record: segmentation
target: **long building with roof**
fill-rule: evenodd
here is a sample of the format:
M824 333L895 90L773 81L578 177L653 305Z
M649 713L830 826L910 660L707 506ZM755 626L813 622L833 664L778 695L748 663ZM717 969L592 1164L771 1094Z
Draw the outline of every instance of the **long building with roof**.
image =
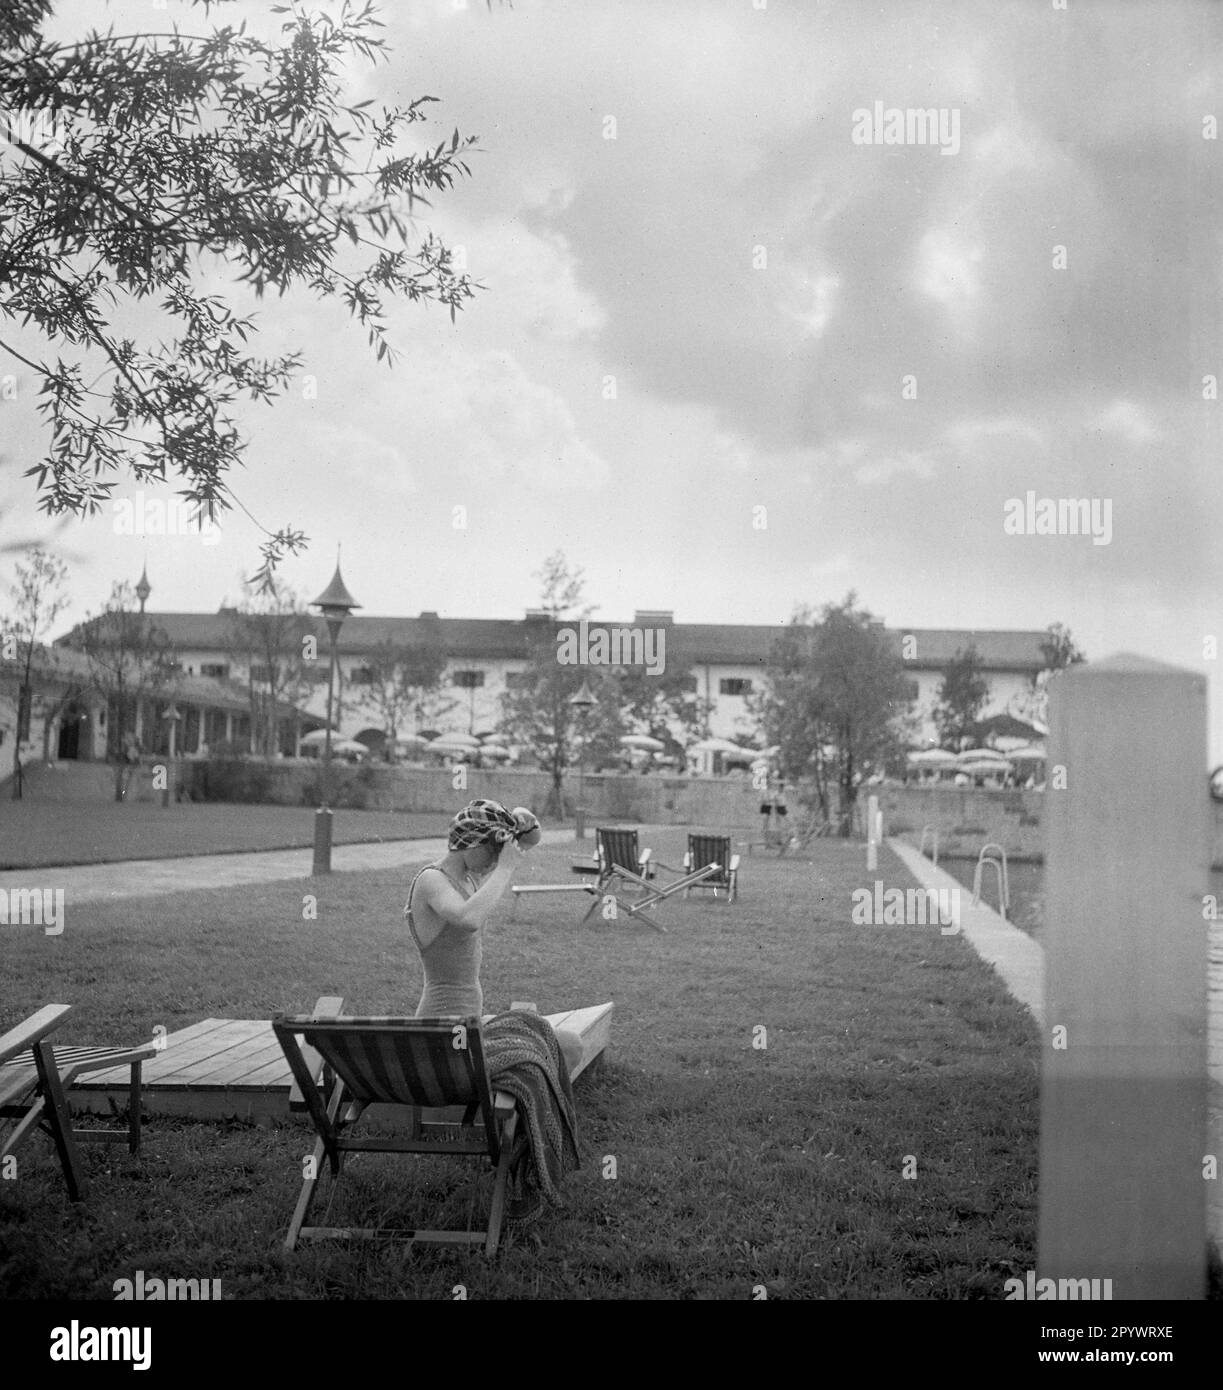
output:
M498 726L501 699L528 664L528 634L552 618L530 609L521 619L452 618L425 611L414 617L347 616L338 639L339 734L377 746L383 734L380 716L368 694L370 655L381 644L415 645L439 639L446 657L441 705L450 707L421 721L443 733L486 734ZM761 687L771 647L787 625L678 623L670 610L636 610L631 621L591 618L589 630L634 629L665 633L665 662L690 668L699 694L712 702L708 734L737 742L754 732L745 700ZM925 737L934 737L932 711L943 675L956 653L975 645L991 690L984 715L1003 714L1045 664L1041 648L1044 631L895 628L888 631L910 675L912 695ZM237 610L223 607L215 613L149 613L174 646L183 674L257 686L267 673L235 652L232 634ZM321 717L326 707L326 684L320 684L302 706ZM320 652L326 652L326 632L319 620ZM405 727L400 736L420 730ZM577 627L567 620L556 627Z

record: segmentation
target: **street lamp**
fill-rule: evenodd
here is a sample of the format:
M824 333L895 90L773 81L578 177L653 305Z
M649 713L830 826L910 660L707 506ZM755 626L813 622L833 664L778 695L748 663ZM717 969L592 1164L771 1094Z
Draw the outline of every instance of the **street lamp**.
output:
M579 691L569 698L568 703L578 714L580 719L581 741L579 760L579 789L575 820L575 839L585 839L584 780L585 749L586 743L586 724L589 711L597 702L585 679Z
M171 779L175 777L174 761L176 754L176 735L178 722L182 717L173 701L163 713L162 718L169 724L168 735L168 757L166 781L162 789L162 808L167 808L170 802L171 788Z
M324 761L321 783L321 806L316 810L312 874L325 874L331 872L332 814L330 809L331 791L331 743L334 691L338 657L337 652L338 635L344 619L355 609L360 607L344 585L337 559L337 567L330 585L310 605L319 609L326 622L330 636L330 647Z

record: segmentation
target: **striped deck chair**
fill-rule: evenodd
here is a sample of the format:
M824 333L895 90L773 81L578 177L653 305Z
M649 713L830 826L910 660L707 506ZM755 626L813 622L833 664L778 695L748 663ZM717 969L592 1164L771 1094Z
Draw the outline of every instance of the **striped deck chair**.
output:
M52 1046L49 1037L72 1013L72 1005L48 1005L0 1038L0 1121L16 1121L13 1129L0 1147L0 1161L10 1155L37 1126L47 1131L55 1143L70 1198L79 1202L85 1193L76 1141L110 1143L126 1141L133 1156L139 1152L141 1113L141 1070L143 1061L155 1056L156 1046L150 1043L131 1048L115 1047ZM73 1128L66 1095L78 1075L125 1065L131 1066L130 1111L125 1132L93 1128Z
M660 933L665 934L667 929L649 916L645 910L713 875L718 867L712 863L692 872L664 888L657 888L649 880L652 870L652 850L639 850L637 830L599 827L597 831L597 850L599 873L592 902L582 920L586 921L602 906L608 896L616 899L617 907L633 920L639 918ZM617 890L623 885L631 885L639 894L633 902L621 902Z
M505 1209L508 1169L518 1118L513 1099L501 1092L494 1098L487 1076L479 1018L426 1018L279 1016L272 1024L318 1136L284 1247L293 1251L299 1239L388 1237L429 1244L484 1245L486 1256L496 1254ZM488 1159L497 1171L488 1225L484 1232L384 1228L348 1228L307 1225L325 1161L332 1175L331 1199L342 1172L344 1155L353 1152L471 1155ZM378 1105L411 1106L411 1122L406 1133L364 1140L349 1137L354 1125L368 1108ZM323 1091L317 1081L317 1060L325 1065Z
M684 889L684 896L688 897L693 888L712 889L716 897L720 889L727 889L728 902L733 903L737 895L737 876L741 856L731 853L731 837L688 833L688 848L683 861L685 870L691 870L698 865L717 864L719 872L698 883L693 883Z

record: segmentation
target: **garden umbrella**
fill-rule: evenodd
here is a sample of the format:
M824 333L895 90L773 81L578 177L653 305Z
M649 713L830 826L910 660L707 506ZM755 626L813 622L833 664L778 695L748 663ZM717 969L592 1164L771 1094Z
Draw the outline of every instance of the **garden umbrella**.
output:
M1032 763L1046 761L1048 756L1046 748L1035 746L1030 746L1013 750L1008 756L1008 760L1013 763Z
M638 734L631 734L620 737L619 742L626 747L643 751L660 752L666 750L664 742L651 736Z

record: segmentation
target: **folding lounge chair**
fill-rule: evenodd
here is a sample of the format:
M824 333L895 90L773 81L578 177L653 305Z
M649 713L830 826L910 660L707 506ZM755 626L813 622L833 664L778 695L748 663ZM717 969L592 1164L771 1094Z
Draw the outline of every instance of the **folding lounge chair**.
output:
M71 1005L48 1005L0 1038L0 1120L18 1121L0 1149L0 1160L14 1152L27 1136L40 1126L53 1137L71 1200L80 1201L85 1191L75 1142L128 1143L130 1153L137 1155L140 1144L142 1062L154 1056L157 1048L151 1043L131 1048L54 1046L47 1040L73 1010ZM79 1075L126 1065L131 1068L129 1117L126 1132L89 1128L73 1128L65 1095Z
M607 895L614 897L619 908L632 918L640 918L657 931L665 934L665 929L644 911L678 892L683 891L708 878L718 871L718 864L710 863L662 889L654 887L646 876L650 870L651 850L639 851L637 832L633 830L598 828L597 833L598 840L599 874L595 889L596 895L582 921L586 921L599 908ZM633 885L642 895L631 903L622 902L613 885Z
M293 1074L300 1097L319 1135L284 1246L293 1251L299 1238L397 1238L431 1244L484 1245L486 1256L496 1254L504 1214L509 1163L518 1117L512 1097L491 1091L486 1070L480 1018L315 1017L279 1016L272 1024ZM497 1171L487 1230L471 1231L333 1227L307 1225L325 1160L332 1174L332 1199L341 1174L345 1155L352 1152L459 1154L487 1158ZM360 1116L373 1105L412 1106L408 1132L387 1138L355 1139L349 1136ZM317 1078L320 1059L325 1066L323 1090Z
M737 876L741 856L731 853L731 837L696 834L689 833L688 838L688 848L684 858L684 869L690 872L696 865L717 864L719 868L718 873L684 889L684 896L688 897L693 888L712 889L716 897L720 889L727 889L729 903L734 903L737 895Z

